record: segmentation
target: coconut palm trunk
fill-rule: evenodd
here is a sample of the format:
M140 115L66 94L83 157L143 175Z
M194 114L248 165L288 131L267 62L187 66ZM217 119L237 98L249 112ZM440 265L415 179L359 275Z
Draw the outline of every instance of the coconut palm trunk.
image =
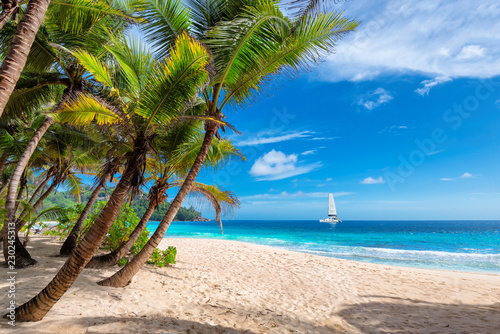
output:
M31 196L29 203L33 205L37 197L44 188L45 190L45 188L53 175L53 174L50 170L46 175L44 179L39 185Z
M23 173L20 180L20 184L16 199L15 210L15 212L17 212L20 201L22 198L23 194L27 187L27 180L26 173Z
M60 252L60 256L69 256L75 249L77 245L78 235L82 227L84 222L91 210L94 204L97 199L99 194L105 183L104 177L91 194L87 203L70 233L61 247Z
M122 176L115 190L112 194L109 200L88 232L53 279L39 294L29 301L16 309L16 320L21 322L26 321L40 321L45 315L65 293L71 286L102 242L110 227L116 218L122 206L128 197L133 175L129 168Z
M4 242L3 243L3 250L5 259L7 260L8 254L8 241L7 235L11 230L11 234L15 233L16 211L17 206L16 203L16 195L22 176L27 165L40 140L47 130L54 122L53 118L47 117L40 127L37 130L31 139L16 165L12 176L11 177L6 198L6 222L4 226L2 234ZM19 253L19 259L16 253L16 259L15 268L22 268L21 265L32 264L32 265L36 264L36 260L31 261L23 258L27 253Z
M14 36L0 68L0 116L2 115L5 107L14 89L24 67L33 42L40 26L45 16L50 0L30 0L19 24L18 25Z
M203 163L210 147L214 136L219 128L219 124L212 121L207 121L205 134L203 142L195 160L184 182L175 198L166 213L158 227L147 243L139 253L126 265L119 271L109 278L99 281L97 284L102 286L123 287L129 284L131 280L147 261L164 236L168 228L175 217L184 200L190 192L191 188L195 181L197 176L203 165Z
M59 183L55 179L51 184L51 185L38 199L33 206L33 210L35 211L42 206L44 200L49 196ZM20 218L16 220L16 234L26 223L26 222L23 218L23 216L27 213L28 209L26 207L19 216Z
M146 226L157 205L156 205L154 201L150 201L148 207L137 226L135 227L133 231L129 236L128 240L115 250L107 254L99 256L94 256L89 262L85 268L98 269L113 266L127 254L135 243Z
M20 242L19 238L18 233L21 229L26 223L26 221L20 218L16 220L15 227L15 236L16 244L15 251L16 263L16 267L23 268L37 264L37 260L33 259L25 247L27 240L25 240L24 244ZM53 190L57 184L55 181L54 181L46 192L45 191L34 205L33 208L35 210L42 205L43 202ZM27 209L24 209L20 216L23 217L26 213Z
M0 30L2 29L12 16L18 9L18 1L16 0L2 0L2 12L0 15Z
M128 157L126 167L116 187L107 203L85 236L52 280L42 291L29 301L17 308L16 309L16 320L21 322L42 320L45 315L57 302L71 286L77 278L100 245L104 239L111 226L117 217L121 208L127 199L131 188L137 182L138 174L138 169L145 158L147 150L143 139L136 139L134 150Z

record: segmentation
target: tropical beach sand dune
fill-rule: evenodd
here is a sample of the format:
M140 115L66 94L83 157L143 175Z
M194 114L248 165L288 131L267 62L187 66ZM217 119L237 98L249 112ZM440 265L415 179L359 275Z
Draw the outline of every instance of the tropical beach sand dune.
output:
M191 239L165 239L160 246L164 248L170 245L178 247L178 262L174 267L158 269L146 266L125 289L104 288L94 285L96 281L110 275L116 268L95 271L85 270L70 290L42 321L37 323L18 323L15 329L9 328L2 322L1 333L271 333L498 333L500 326L500 276L407 268L347 261L294 252L234 241ZM17 301L23 302L43 288L63 263L63 258L53 257L58 253L59 241L49 237L33 237L30 243L32 253L40 262L40 266L18 271ZM2 309L5 304L6 273L3 269L0 282Z

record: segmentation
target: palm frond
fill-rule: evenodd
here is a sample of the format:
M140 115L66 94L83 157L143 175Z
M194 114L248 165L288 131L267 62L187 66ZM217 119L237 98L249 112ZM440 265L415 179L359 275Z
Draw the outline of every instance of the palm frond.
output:
M312 66L325 59L333 51L337 41L357 27L358 22L345 18L342 13L327 13L314 15L310 14L303 16L299 21L294 30L285 41L277 52L261 60L255 68L240 76L233 85L227 84L227 90L223 101L220 105L220 109L228 102L239 105L254 101L260 95L266 92L267 87L273 92L281 80L295 77L302 71L309 70Z
M210 47L215 59L215 65L218 73L212 83L220 85L216 88L220 91L224 85L232 86L244 74L259 66L259 62L277 52L289 32L290 22L273 2L265 2L253 7L247 7L241 15L230 21L224 21L207 33L206 44ZM212 102L217 104L217 100Z
M61 30L75 34L86 31L99 20L108 15L116 16L133 22L138 19L122 11L118 8L113 7L112 2L88 0L52 0L48 15L49 16L56 20Z
M147 119L148 124L165 125L178 115L183 108L186 101L197 93L197 89L207 78L207 72L205 68L210 60L206 50L201 44L190 37L186 33L182 33L176 40L174 49L170 52L170 57L164 61L159 63L155 71L150 74L146 81L147 88L143 93L139 105L136 111L137 114Z
M119 38L110 35L109 37L112 41L112 45L106 46L107 51L111 53L115 59L117 68L115 68L116 80L118 81L119 85L129 98L133 100L137 100L143 88L145 77L149 72L154 71L154 60L152 56L148 51L146 46L143 44L139 38L131 36L127 38Z
M42 221L40 220L60 221L67 217L66 209L60 205L56 205L45 209L39 212L33 222Z
M83 181L77 176L74 174L69 174L64 181L64 185L71 195L77 197L79 204L81 201L81 197Z
M91 96L86 94L80 94L77 98L67 103L63 107L55 117L58 122L80 126L84 125L88 125L94 122L99 125L110 124L115 124L123 122L123 120L116 111L111 110L110 108Z
M138 9L142 18L146 21L141 27L145 35L146 39L151 45L160 59L169 55L171 47L174 45L175 41L180 34L185 31L189 31L191 20L190 10L186 6L182 0L144 0L139 4Z
M198 38L203 39L206 37L206 33L222 21L230 21L240 14L244 8L257 5L261 0L188 0L187 4L191 11L193 20L192 24L193 28L193 33L195 33Z
M225 165L230 162L232 158L240 159L244 161L246 159L243 153L233 145L231 141L227 139L220 139L214 138L204 161L204 167L214 169L222 168ZM172 168L178 176L184 175L192 165L202 145L204 136L203 133L199 133L193 139L180 145L179 149L174 153L171 159L168 163L169 166L174 166Z
M234 210L240 206L240 202L236 196L233 192L221 190L217 186L213 185L207 185L199 182L195 182L192 187L190 194L195 195L201 195L205 199L209 201L215 211L215 219L218 223L221 228L221 232L223 233L223 229L221 215L222 213L226 214L233 214Z
M57 100L61 98L63 89L70 83L58 73L49 72L47 73L24 73L18 81L17 85L10 98L6 107L5 112L9 115L39 111L41 109L45 106L53 104Z
M78 61L96 80L110 88L114 92L116 89L112 77L109 71L106 67L105 64L92 54L84 50L79 50L71 52L72 54Z
M333 10L333 6L338 4L342 2L346 2L350 0L285 0L281 2L281 6L287 10L291 15L295 17L300 16L311 14L316 14L328 12Z

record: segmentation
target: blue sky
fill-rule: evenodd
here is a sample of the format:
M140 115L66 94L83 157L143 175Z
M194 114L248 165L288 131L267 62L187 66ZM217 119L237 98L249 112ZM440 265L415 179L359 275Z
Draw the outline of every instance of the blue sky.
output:
M500 219L500 4L496 1L383 1L353 0L340 5L347 16L359 18L362 23L357 32L339 42L337 52L312 72L303 75L251 108L227 112L227 121L236 126L242 135L228 134L247 156L247 162L234 161L217 173L205 171L200 176L201 181L216 184L237 194L243 204L233 218L242 219L320 219L326 216L327 192L335 192L339 216L343 219Z

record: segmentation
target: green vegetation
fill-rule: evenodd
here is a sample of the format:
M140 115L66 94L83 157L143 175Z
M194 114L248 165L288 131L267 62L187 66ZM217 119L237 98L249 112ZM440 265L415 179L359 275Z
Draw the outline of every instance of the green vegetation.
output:
M127 241L129 236L137 225L140 219L132 207L127 204L122 207L117 218L111 227L102 244L101 248L108 251L113 251L119 248L123 243ZM80 215L83 207L80 203L65 209L58 207L50 208L41 212L46 216L48 212L53 214L52 218L57 218L60 222L55 228L50 229L45 232L46 235L58 236L61 239L65 239L68 235L74 225L75 219ZM153 265L160 267L168 266L168 264L175 264L175 259L177 250L173 247L169 247L165 252L156 248L147 263ZM135 256L147 242L150 234L149 230L145 228L131 248L129 254L121 259L117 264L124 265L129 262L129 256ZM99 201L96 205L92 212L85 221L82 229L78 237L79 241L85 234L85 233L95 221L99 213L106 204L106 201ZM36 219L33 219L30 224L25 225L25 230L29 231ZM48 227L43 223L41 227Z
M70 208L77 205L77 198L67 191L59 191L57 192L53 192L48 196L44 202L44 207L61 206L59 207ZM188 208L181 207L175 217L174 221L191 221L196 217L201 215L201 213L192 207ZM142 197L136 196L131 206L134 210L138 217L142 217L148 207L147 194L143 194ZM158 207L150 218L151 221L161 221L171 204L167 202ZM88 200L93 189L92 189L87 185L83 185L81 191L81 202L85 204ZM98 196L98 200L106 200L106 193L102 189ZM114 189L109 189L107 193L111 193ZM74 217L73 223L79 217Z
M328 1L220 0L201 1L130 0L120 1L96 0L32 0L26 2L7 1L0 24L0 196L5 205L2 234L5 260L14 268L24 268L38 264L20 239L19 230L30 227L34 219L56 217L62 222L54 233L65 239L60 251L61 256L69 256L52 281L36 296L15 310L15 321L39 321L67 291L85 267L91 269L127 263L120 271L97 283L104 286L125 287L147 261L162 267L175 262L176 248L154 252L174 219L189 220L200 214L192 208L183 209L182 205L187 196L198 196L214 207L216 219L222 227L221 213L239 206L238 198L230 191L195 181L202 169L215 170L223 167L233 159L246 159L224 134L237 129L230 122L230 111L247 108L263 96L272 96L283 80L295 77L323 60L332 53L337 42L357 27L358 23L332 10ZM91 189L82 182L82 174L96 176L97 182ZM145 225L151 219L161 222L150 237ZM176 187L177 195L167 204L167 190ZM93 256L100 246L109 254ZM61 185L69 191L54 193ZM140 34L128 34L133 26ZM15 245L14 255L7 249ZM148 193L140 193L147 185Z
M165 250L163 250L155 249L150 257L150 260L147 261L148 264L151 264L156 266L161 267L169 266L171 264L175 264L176 263L175 259L177 254L177 250L176 247L170 246Z

